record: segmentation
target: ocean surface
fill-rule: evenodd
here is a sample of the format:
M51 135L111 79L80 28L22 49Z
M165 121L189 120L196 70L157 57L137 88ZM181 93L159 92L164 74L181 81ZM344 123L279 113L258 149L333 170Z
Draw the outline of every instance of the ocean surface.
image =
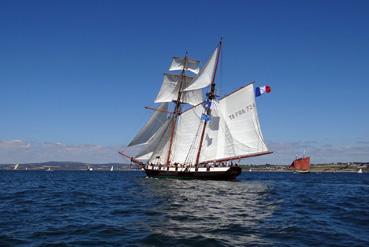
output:
M117 172L57 171L53 172L39 171L0 171L0 246L203 246L369 246L369 174L341 173L313 173L307 174L243 172L237 181L213 181L162 179L145 178L144 172Z

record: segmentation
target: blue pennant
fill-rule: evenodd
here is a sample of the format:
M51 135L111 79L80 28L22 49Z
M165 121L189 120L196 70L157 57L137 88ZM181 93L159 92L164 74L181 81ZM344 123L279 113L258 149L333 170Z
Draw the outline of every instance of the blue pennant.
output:
M201 120L205 120L203 121L208 122L210 120L210 116L206 114L202 114L201 119Z

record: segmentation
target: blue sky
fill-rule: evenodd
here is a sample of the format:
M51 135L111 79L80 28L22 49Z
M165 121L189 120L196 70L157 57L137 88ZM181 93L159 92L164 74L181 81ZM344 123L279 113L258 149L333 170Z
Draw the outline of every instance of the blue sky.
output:
M272 87L272 94L258 98L258 110L265 140L275 153L271 157L259 158L257 162L271 161L277 163L287 162L297 153L307 149L316 161L332 161L369 160L369 96L369 1L187 1L181 4L168 1L4 1L0 1L0 162L63 160L76 160L92 162L119 161L116 150L128 143L150 114L143 106L151 105L160 87L163 72L167 70L172 55L183 55L186 49L192 57L205 61L222 35L224 39L224 49L217 82L224 93L253 80L261 85L267 83ZM97 150L91 147L103 150L100 157Z

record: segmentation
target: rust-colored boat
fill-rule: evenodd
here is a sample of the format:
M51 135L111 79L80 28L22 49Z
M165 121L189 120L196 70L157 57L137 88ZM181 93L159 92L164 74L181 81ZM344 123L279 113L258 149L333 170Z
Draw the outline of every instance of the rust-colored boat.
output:
M302 173L306 173L310 172L310 157L303 157L294 160L289 167L289 169L291 169L297 172Z

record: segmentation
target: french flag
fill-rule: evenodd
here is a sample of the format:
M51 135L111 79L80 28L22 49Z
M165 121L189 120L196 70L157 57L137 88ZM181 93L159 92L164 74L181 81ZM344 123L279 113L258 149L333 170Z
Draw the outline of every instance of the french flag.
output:
M265 85L267 86L256 87L255 92L256 97L260 96L265 93L270 93L271 91L271 87L269 85Z

